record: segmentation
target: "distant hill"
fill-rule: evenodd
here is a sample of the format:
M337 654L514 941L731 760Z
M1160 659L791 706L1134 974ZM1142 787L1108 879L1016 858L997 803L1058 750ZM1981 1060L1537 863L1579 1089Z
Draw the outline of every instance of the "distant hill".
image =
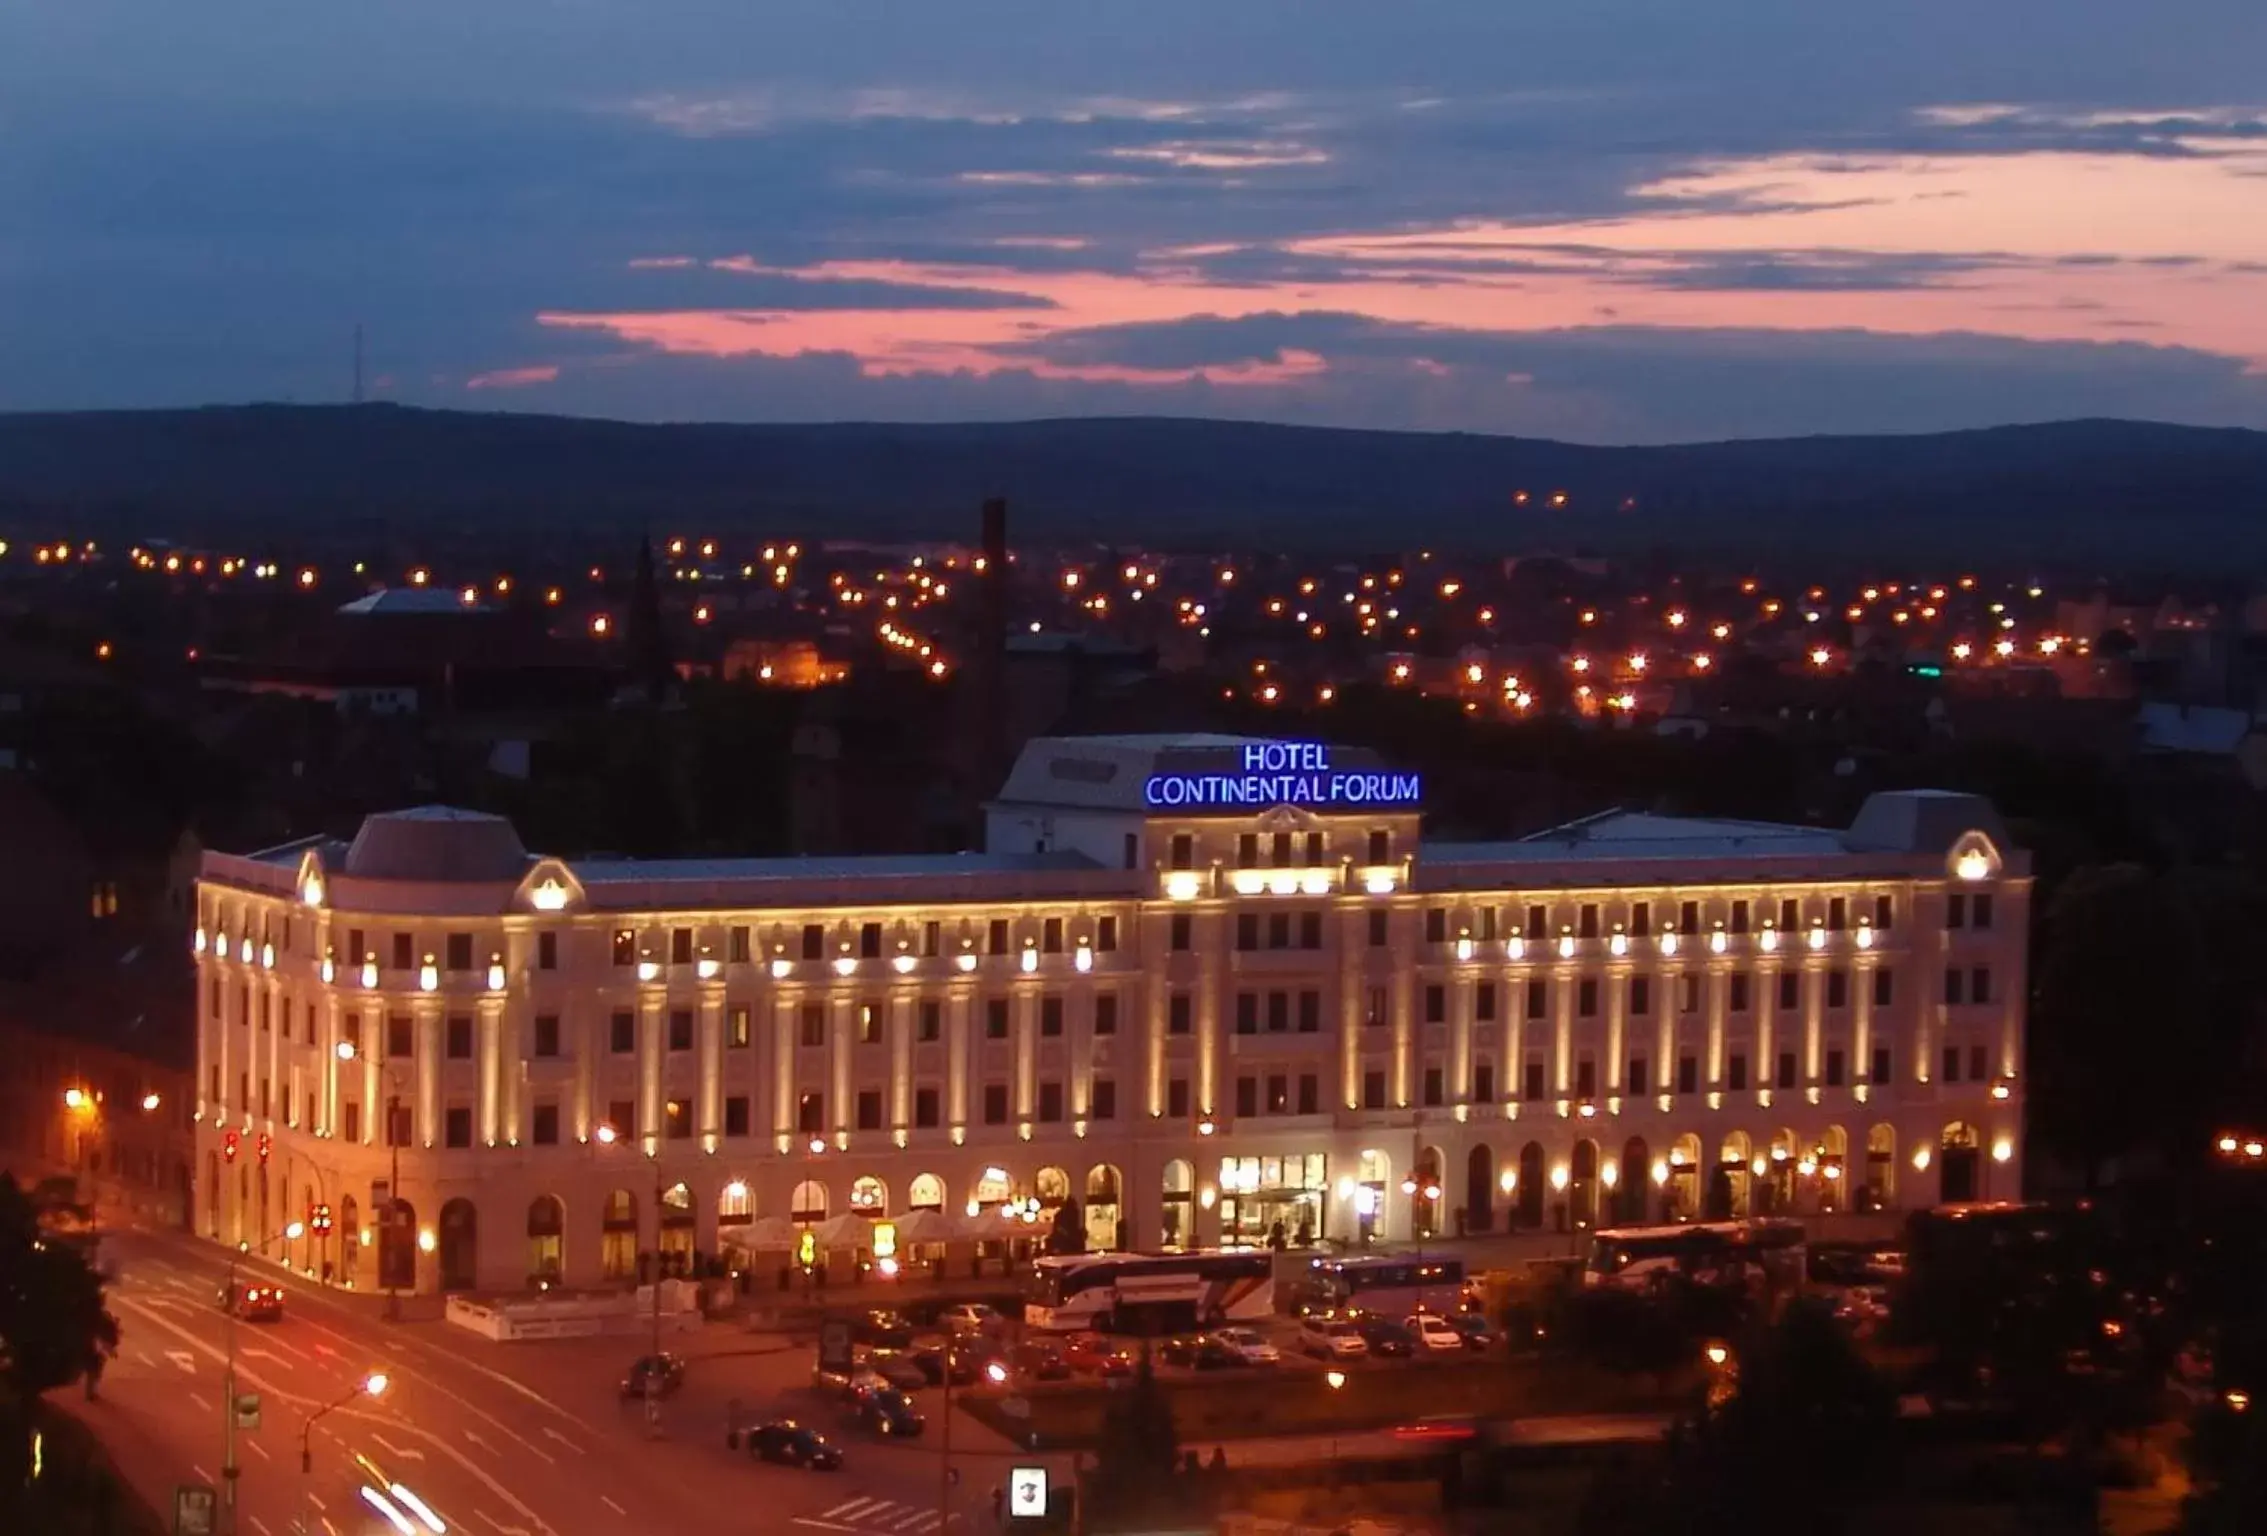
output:
M119 536L173 532L218 539L313 523L410 535L515 536L634 525L840 537L969 534L982 496L1007 495L1019 536L1352 550L1419 546L1492 551L1659 548L2096 561L2170 568L2267 568L2267 433L2103 420L1915 436L1814 438L1622 449L1462 434L1413 434L1172 419L1067 419L995 424L645 425L586 419L373 407L250 406L173 411L0 415L0 522L31 530L61 513Z

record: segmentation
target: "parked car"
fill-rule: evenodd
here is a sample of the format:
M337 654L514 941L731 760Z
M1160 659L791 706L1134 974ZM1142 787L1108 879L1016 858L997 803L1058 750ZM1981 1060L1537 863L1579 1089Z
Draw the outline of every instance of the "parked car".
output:
M1073 1373L1072 1367L1061 1349L1052 1343L1034 1340L1018 1344L1008 1355L1009 1368L1018 1376L1029 1381L1056 1381L1069 1379Z
M1272 1365L1280 1362L1281 1354L1277 1347L1256 1329L1248 1327L1228 1327L1212 1331L1210 1338L1236 1354L1241 1363L1249 1365Z
M1466 1348L1476 1351L1486 1350L1496 1342L1497 1335L1480 1312L1466 1311L1452 1315L1448 1321L1463 1337Z
M1372 1316L1359 1319L1355 1325L1372 1356L1383 1358L1408 1358L1413 1354L1415 1342L1409 1330L1390 1319Z
M1404 1325L1411 1335L1417 1349L1428 1352L1458 1352L1466 1349L1465 1337L1445 1316L1432 1313L1417 1313L1407 1317Z
M272 1285L252 1284L238 1287L233 1295L225 1285L218 1294L218 1303L224 1311L233 1310L238 1318L245 1321L264 1322L280 1321L284 1313L282 1289Z
M686 1366L682 1357L667 1353L642 1356L633 1361L621 1379L620 1394L624 1398L667 1397L674 1394L683 1384Z
M1241 1354L1211 1334L1177 1336L1166 1340L1159 1351L1165 1364L1199 1371L1240 1368L1246 1363Z
M1300 1326L1297 1343L1302 1352L1315 1358L1326 1360L1358 1359L1368 1356L1369 1347L1360 1330L1351 1320L1327 1314L1318 1314L1305 1317Z
M953 1335L992 1332L1004 1326L1006 1320L993 1308L987 1304L978 1302L962 1302L946 1306L938 1313L937 1326Z
M876 1391L892 1389L888 1380L872 1367L860 1365L849 1371L819 1371L815 1377L815 1384L822 1393L848 1401L857 1401Z
M1070 1336L1062 1346L1063 1356L1074 1371L1112 1378L1132 1375L1138 1363L1139 1351L1131 1343L1102 1334L1084 1333Z
M791 1419L780 1419L758 1426L748 1437L749 1452L755 1459L814 1470L838 1470L844 1464L841 1449L815 1429Z
M913 1324L900 1313L892 1309L874 1307L853 1320L852 1335L855 1343L877 1348L905 1348L912 1345L914 1338Z
M925 1419L905 1392L886 1388L866 1394L860 1401L856 1411L859 1423L873 1433L890 1438L914 1438L921 1434L925 1426Z
M940 1382L943 1364L941 1353L937 1357L937 1375L933 1376L914 1350L876 1349L868 1354L865 1364L893 1389L909 1392Z

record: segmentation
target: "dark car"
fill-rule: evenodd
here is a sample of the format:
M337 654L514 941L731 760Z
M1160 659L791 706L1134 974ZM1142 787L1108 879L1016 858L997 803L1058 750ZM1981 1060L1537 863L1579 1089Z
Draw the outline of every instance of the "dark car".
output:
M937 1375L932 1375L929 1365L923 1362L914 1351L876 1349L867 1356L867 1365L891 1387L908 1393L939 1383L944 1365L940 1356L936 1363Z
M682 1357L664 1353L659 1355L641 1356L630 1365L620 1382L620 1394L624 1399L672 1396L684 1383L685 1363Z
M1368 1346L1372 1358L1409 1358L1414 1352L1414 1341L1408 1329L1401 1324L1385 1318L1366 1318L1357 1322L1356 1326Z
M1058 1381L1071 1379L1073 1367L1060 1348L1051 1343L1032 1341L1018 1345L1010 1354L1009 1363L1015 1375L1030 1381Z
M236 1316L245 1321L265 1322L280 1321L283 1316L283 1297L280 1288L272 1285L251 1284L237 1288L233 1296L225 1286L218 1295L219 1303L224 1310L233 1310Z
M1495 1342L1497 1336L1481 1313L1467 1311L1450 1315L1448 1319L1450 1326L1463 1335L1466 1348L1477 1351L1484 1351Z
M872 1347L899 1349L911 1347L914 1337L914 1328L910 1321L894 1309L876 1308L866 1311L853 1321L852 1332L854 1342Z
M856 1415L859 1423L875 1434L891 1438L914 1438L922 1434L926 1420L904 1392L892 1388L869 1392L860 1400Z
M791 1419L769 1421L757 1428L747 1437L750 1455L760 1460L814 1470L839 1470L843 1464L843 1455L839 1448L816 1430Z

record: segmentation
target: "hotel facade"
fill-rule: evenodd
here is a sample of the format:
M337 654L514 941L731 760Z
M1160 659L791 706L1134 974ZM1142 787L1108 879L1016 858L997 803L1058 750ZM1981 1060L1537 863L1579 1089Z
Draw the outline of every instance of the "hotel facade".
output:
M1039 739L1025 749L988 814L986 853L947 856L633 861L532 856L506 820L437 807L370 816L350 843L319 839L245 856L206 854L198 897L197 1230L361 1287L500 1290L631 1278L645 1255L719 1254L790 1224L863 1249L845 1214L999 1239L1013 1213L1072 1204L1095 1248L1349 1241L1741 1214L1911 1207L2019 1192L2028 863L1984 800L1930 791L1876 794L1846 830L1610 813L1508 843L1423 841L1419 781L1351 750L1208 735ZM280 1229L321 1209L331 1218L288 1244Z

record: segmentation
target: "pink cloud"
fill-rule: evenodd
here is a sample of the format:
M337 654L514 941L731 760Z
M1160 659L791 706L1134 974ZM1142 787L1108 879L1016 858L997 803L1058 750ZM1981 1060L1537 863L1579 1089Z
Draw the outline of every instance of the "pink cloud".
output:
M472 376L465 381L465 388L470 390L491 389L516 389L554 382L559 377L560 369L554 365L533 365L493 370Z

